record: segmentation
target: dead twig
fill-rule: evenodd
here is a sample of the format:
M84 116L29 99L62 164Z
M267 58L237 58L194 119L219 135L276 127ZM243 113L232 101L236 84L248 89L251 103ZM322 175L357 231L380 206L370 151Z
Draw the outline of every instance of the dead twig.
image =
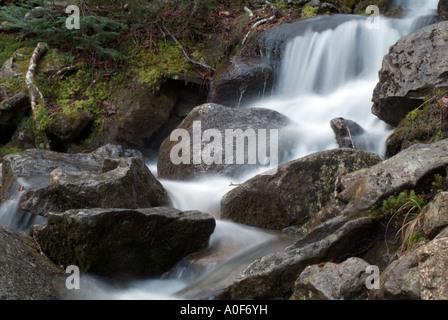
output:
M186 51L185 50L182 45L170 31L163 25L162 26L163 31L169 35L172 38L182 51L187 60L192 63L198 65L202 67L214 71L212 72L217 72L215 71L217 70L212 67L202 63L196 61L190 58Z

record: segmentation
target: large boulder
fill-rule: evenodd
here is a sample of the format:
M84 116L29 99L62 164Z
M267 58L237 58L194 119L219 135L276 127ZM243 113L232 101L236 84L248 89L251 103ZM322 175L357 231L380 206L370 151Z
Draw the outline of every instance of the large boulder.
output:
M389 52L385 57L379 75L379 82L374 91L372 99L373 103L372 112L382 120L396 128L402 119L410 112L422 104L427 96L433 89L448 88L448 60L446 54L448 47L448 21L444 21L423 28L401 39L390 48Z
M357 256L373 245L377 232L378 224L373 218L362 218L346 222L330 234L323 233L321 236L309 241L305 238L300 240L281 251L273 253L255 261L244 270L238 279L234 279L227 287L222 288L215 293L214 298L227 300L238 299L244 300L249 299L281 299L290 298L294 288L294 284L300 274L307 266L331 261L338 263L343 261L350 257Z
M273 85L274 71L272 66L267 62L261 59L253 60L232 59L226 67L221 69L214 78L208 101L230 107L238 107L242 105L246 105L255 99L259 99L269 94Z
M316 153L282 165L271 175L258 175L240 185L225 195L221 202L221 217L232 221L262 228L275 229L281 229L291 226L301 226L320 211L333 196L335 183L338 176L354 171L370 167L382 160L376 155L371 153L349 149L337 149Z
M295 284L294 293L290 300L364 300L367 298L366 281L369 275L366 271L370 264L359 258L350 258L341 264L327 263L323 265L316 265L308 266L300 275Z
M56 169L50 173L49 185L26 192L21 201L20 205L22 209L33 214L45 216L48 212L63 212L70 209L83 208L124 208L131 209L157 207L169 204L167 192L155 178L142 160L135 158L120 158L116 159L106 158L99 172L85 171L72 171Z
M424 145L420 144L412 146L393 157L374 166L368 169L360 170L346 175L339 178L336 185L335 197L345 207L341 210L347 215L356 214L370 209L375 205L382 203L383 200L390 196L411 188L424 187L436 173L445 172L448 165L448 140L444 140L430 145Z
M98 149L91 153L75 154L68 154L42 150L32 149L19 153L9 155L3 158L2 173L1 203L13 197L21 185L27 189L48 186L50 180L50 176L53 170L58 169L66 171L84 171L97 172L101 169L106 158L135 157L143 159L141 153L135 150L124 150L121 146L107 145Z
M83 271L102 276L124 275L140 277L155 275L168 271L176 263L189 254L203 248L206 244L215 227L215 219L208 214L196 211L188 211L184 212L171 208L161 207L135 210L123 209L93 209L71 210L64 213L48 213L48 224L44 226L35 226L31 228L30 235L34 236L45 254L53 261L59 265L76 265Z
M62 272L49 260L43 255L41 255L33 245L33 240L0 225L0 300L53 300L59 297L57 289L57 280L61 280Z
M443 238L434 240L419 250L418 255L418 260L419 262L418 269L420 277L421 297L424 300L448 300L448 238Z
M260 160L261 152L257 151L264 145L266 157L276 147L275 143L278 142L278 162L285 158L294 144L294 139L288 133L288 125L292 124L292 120L275 111L258 108L230 108L215 104L204 104L193 109L173 133L181 131L189 137L167 137L161 145L157 167L159 178L178 180L194 178L206 174L214 174L228 176L236 176L247 170L254 170L265 166ZM239 136L244 139L244 147L236 138L232 140L233 147L227 144L227 138L231 137L230 130L236 134L241 131ZM204 135L212 130L221 136L210 142ZM271 141L271 130L278 130L278 141ZM172 158L172 152L177 157L185 157L178 165ZM242 136L246 134L255 139L255 143L251 138L249 142ZM178 148L181 143L188 150L181 150L181 156ZM248 160L250 155L254 155L256 159L252 163ZM273 163L275 157L271 156L268 165ZM213 161L204 160L205 155ZM231 156L230 161L227 157L226 152ZM264 139L262 130L266 130ZM196 138L198 136L198 143L194 143ZM253 147L256 153L250 152ZM243 159L239 159L239 155L243 155ZM272 140L276 136L272 135Z

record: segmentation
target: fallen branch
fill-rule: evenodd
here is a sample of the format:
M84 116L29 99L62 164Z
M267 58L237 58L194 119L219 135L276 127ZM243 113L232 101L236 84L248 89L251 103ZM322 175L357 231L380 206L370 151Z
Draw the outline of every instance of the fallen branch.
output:
M268 18L263 19L257 22L253 25L252 26L245 36L242 42L242 45L244 45L253 29L254 29L263 24L269 22L267 21L271 21L275 19L275 15Z
M28 70L26 74L26 84L28 88L30 96L31 102L31 106L34 118L35 118L35 110L37 105L42 104L44 107L45 105L44 97L38 88L34 83L34 77L36 73L37 69L38 63L43 54L47 51L48 47L45 43L39 42L36 47L34 51L30 60L30 64Z
M214 73L217 70L212 67L202 63L196 61L190 58L186 51L185 50L182 45L168 29L163 25L162 26L163 30L172 38L182 51L187 60L192 63L198 65L202 67L213 71Z
M64 76L65 73L79 69L77 65L71 65L69 66L63 67L57 71L57 75L60 76Z
M351 140L352 145L352 149L356 150L357 149L351 133L351 131L349 127L346 128L349 135L350 140Z

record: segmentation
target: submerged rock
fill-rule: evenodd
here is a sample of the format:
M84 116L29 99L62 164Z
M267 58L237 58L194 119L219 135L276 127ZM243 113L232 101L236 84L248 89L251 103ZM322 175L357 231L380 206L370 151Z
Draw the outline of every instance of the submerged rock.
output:
M374 103L372 112L382 120L396 128L402 119L410 112L422 104L427 96L433 89L448 88L448 61L447 57L448 47L448 21L444 21L423 28L401 39L390 48L389 52L385 57L379 75L379 82L374 91L372 99Z
M60 265L75 265L85 272L105 276L124 275L140 277L158 275L167 271L183 258L189 254L203 248L206 244L215 227L215 219L208 214L197 211L187 211L183 212L177 209L161 207L135 210L123 209L88 209L72 210L62 213L48 213L48 225L31 227L30 234L35 236L43 251L51 260Z
M338 149L316 153L308 156L282 165L271 175L259 175L245 182L225 195L221 202L221 214L222 218L256 227L280 230L290 226L301 226L320 211L333 196L335 183L337 177L359 169L371 167L381 161L380 157L372 153L347 149Z
M274 156L267 157L266 165L259 159L264 153L258 149L265 145L264 155L268 156L270 151L277 151L273 148L278 146L278 155L277 163L282 161L290 152L295 140L288 128L292 121L287 117L275 111L258 108L231 108L212 103L199 106L192 110L177 129L185 133L188 137L167 137L161 145L157 167L159 178L182 180L193 178L207 174L213 174L227 176L236 176L248 170L254 170L274 164ZM228 144L232 135L242 137L244 146L236 139L231 140L233 145ZM212 132L214 141L210 136L208 142L203 135L207 132ZM275 137L271 130L278 130L278 141L270 141ZM172 156L179 158L179 163L174 162ZM250 154L254 156L253 162L248 161ZM198 137L198 143L194 145L195 137ZM179 145L183 145L183 150L179 149ZM215 138L215 134L221 136Z
M31 246L34 245L33 240L0 225L0 300L53 300L59 298L56 282L59 280L65 284L65 278L58 278L64 274L53 263L38 252L37 249Z

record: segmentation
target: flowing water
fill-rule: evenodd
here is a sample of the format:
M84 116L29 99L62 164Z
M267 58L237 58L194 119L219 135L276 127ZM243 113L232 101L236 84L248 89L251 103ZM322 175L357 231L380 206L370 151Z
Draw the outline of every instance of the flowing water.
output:
M380 155L385 153L385 141L392 129L371 114L371 99L373 90L377 82L382 60L389 47L400 38L418 28L425 21L424 17L434 13L439 0L396 0L396 4L407 6L406 16L399 20L381 17L379 29L367 29L366 19L354 16L336 27L327 30L315 31L310 30L287 43L279 69L275 89L270 97L263 95L264 99L250 106L275 110L293 119L296 123L294 139L299 141L290 160L315 152L338 147L329 123L333 118L342 117L355 121L366 130L365 140L369 142L367 149ZM292 241L288 236L256 229L221 220L219 216L221 197L233 188L233 184L248 180L250 174L234 179L219 177L210 177L190 182L161 181L171 197L174 207L184 210L194 209L210 213L217 219L217 227L199 264L180 263L165 278L114 284L86 275L81 278L81 291L69 294L66 298L93 299L159 299L198 298L210 295L239 273L252 261L268 253L282 248ZM17 211L18 201L16 197L0 206L0 223L22 230L34 222L19 223L11 221L11 213ZM323 23L332 17L316 17L313 24ZM156 164L148 164L151 171L156 174Z

